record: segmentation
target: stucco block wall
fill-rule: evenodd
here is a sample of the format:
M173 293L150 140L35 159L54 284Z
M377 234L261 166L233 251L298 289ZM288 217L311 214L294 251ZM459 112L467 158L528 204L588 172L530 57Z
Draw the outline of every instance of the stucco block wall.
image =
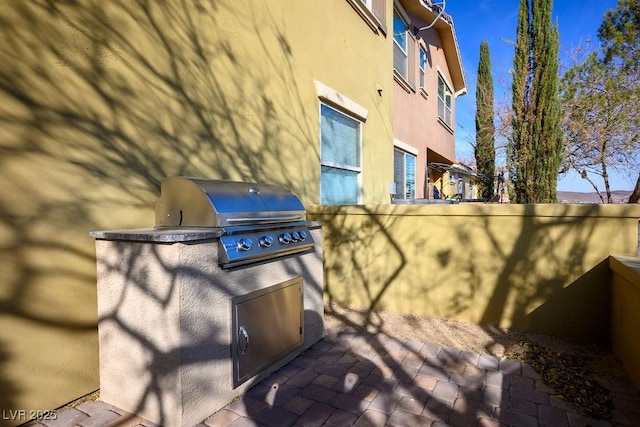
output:
M637 231L640 205L499 205L461 204L455 205L335 206L315 206L310 209L312 218L324 221L325 277L325 299L360 308L380 308L400 312L510 327L590 342L608 340L610 324L610 272L607 259L611 253L635 255L638 247Z
M614 255L609 260L609 265L612 271L612 347L614 352L622 362L635 385L640 389L640 337L638 333L638 325L640 325L640 258L636 257Z
M98 301L100 352L100 400L167 427L196 425L254 384L318 341L324 334L321 230L315 229L310 232L316 243L316 251L278 261L223 271L218 266L217 243L213 241L159 244L124 241L96 241L98 260ZM302 346L279 360L265 371L234 389L232 385L231 340L231 299L298 277L303 277L304 303L304 342ZM250 335L261 331L248 330Z

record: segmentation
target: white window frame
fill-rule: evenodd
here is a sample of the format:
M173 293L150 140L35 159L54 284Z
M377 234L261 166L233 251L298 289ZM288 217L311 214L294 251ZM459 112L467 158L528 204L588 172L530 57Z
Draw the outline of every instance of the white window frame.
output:
M416 188L417 182L415 174L415 170L417 163L417 156L407 152L395 147L394 150L394 177L396 172L395 169L395 156L397 152L403 156L402 169L402 175L403 173L402 183L404 185L398 186L396 182L396 187L403 187L401 188L396 188L396 199L416 199ZM411 157L414 162L413 192L413 194L408 194L407 164L407 157ZM400 194L400 197L397 195Z
M357 172L356 183L357 187L356 191L357 197L356 204L362 203L362 175L363 147L362 142L364 126L368 116L368 110L347 97L324 84L318 81L314 81L317 95L319 99L318 122L319 130L319 146L322 151L322 137L321 133L322 115L322 104L351 119L359 122L359 140L357 141L359 153L358 166L339 164L320 160L320 169L323 166ZM320 190L320 201L322 204L322 195ZM322 160L321 152L320 150L320 158Z
M394 71L403 79L408 82L409 72L409 44L410 40L409 31L410 26L409 21L405 15L394 6L393 13L393 26L392 30L393 34L394 52L393 50L394 60ZM404 37L404 47L396 40L395 23L397 17L405 24ZM403 60L404 66L404 73L395 67L396 62L395 57L399 50L404 56Z
M426 84L427 68L426 63L427 65L427 50L421 43L419 46L419 87L423 95L427 95Z
M362 186L362 138L363 122L357 118L342 111L325 102L320 101L319 116L320 129L322 129L322 108L323 106L332 110L340 115L348 118L358 123L358 139L356 142L359 156L357 165L352 165L326 161L322 161L322 131L320 131L320 166L329 168L348 171L356 173L356 204L361 204ZM320 191L320 198L321 204L324 204L322 192L322 185Z
M417 174L414 178L414 186L413 197L407 197L406 185L407 181L406 172L407 174L406 165L406 156L411 156L414 160L414 168L418 169L417 168L417 161L419 150L412 146L401 141L394 139L394 178L395 176L395 153L398 152L402 153L404 155L403 168L403 179L404 187L401 191L402 197L395 199L405 199L416 198L417 184ZM400 191L396 182L396 195ZM416 174L416 170L414 170L414 174Z
M377 34L379 33L386 37L387 31L385 19L386 14L384 9L386 6L384 0L377 7L374 3L375 0L347 0L347 1L361 17L372 30Z
M443 124L451 130L453 129L453 94L450 88L449 84L442 74L438 71L438 86L437 90L438 102L438 111L437 109L438 118ZM442 96L440 90L440 85L441 81L444 88ZM449 106L447 106L447 97L449 100Z

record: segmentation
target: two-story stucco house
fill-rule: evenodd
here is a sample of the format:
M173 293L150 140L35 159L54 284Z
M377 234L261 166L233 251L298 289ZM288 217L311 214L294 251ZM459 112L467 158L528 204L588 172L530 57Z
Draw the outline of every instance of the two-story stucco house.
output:
M162 178L175 175L282 184L294 191L305 204L389 204L394 180L398 194L424 198L440 173L426 169L429 162L453 163L455 96L463 92L465 85L453 28L448 18L422 0L246 0L134 2L75 1L0 2L0 49L4 63L0 69L0 188L0 241L0 308L0 408L36 410L52 409L98 388L98 359L95 246L89 231L153 226L155 204Z
M393 9L394 118L393 122L395 199L438 198L440 192L448 190L449 186L446 167L429 167L429 164L448 165L455 163L455 101L457 97L466 93L466 84L452 18L440 6L424 0L400 0L394 2ZM447 186L442 185L446 179Z

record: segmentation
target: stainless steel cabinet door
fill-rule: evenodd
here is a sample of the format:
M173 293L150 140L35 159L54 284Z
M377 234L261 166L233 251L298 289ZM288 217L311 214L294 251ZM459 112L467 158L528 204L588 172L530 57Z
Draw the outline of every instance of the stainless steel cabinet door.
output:
M268 367L304 342L303 297L303 283L302 276L288 281L232 299L233 329L232 350L234 374L234 388Z

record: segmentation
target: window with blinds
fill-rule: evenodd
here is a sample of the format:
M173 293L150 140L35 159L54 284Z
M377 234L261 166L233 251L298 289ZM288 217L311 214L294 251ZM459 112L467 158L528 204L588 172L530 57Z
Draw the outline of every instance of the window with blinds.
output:
M361 132L362 122L351 117L327 105L321 103L321 123L320 127L321 139L321 204L355 204L359 203L361 164Z
M416 156L405 152L398 149L394 149L394 181L396 185L396 193L394 196L395 199L415 199L416 181Z
M408 38L407 33L408 25L394 8L393 23L393 29L394 51L393 59L394 63L394 69L406 80L408 80Z

